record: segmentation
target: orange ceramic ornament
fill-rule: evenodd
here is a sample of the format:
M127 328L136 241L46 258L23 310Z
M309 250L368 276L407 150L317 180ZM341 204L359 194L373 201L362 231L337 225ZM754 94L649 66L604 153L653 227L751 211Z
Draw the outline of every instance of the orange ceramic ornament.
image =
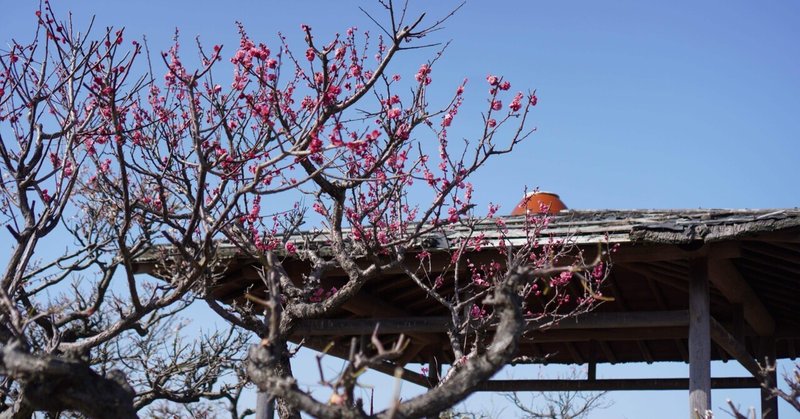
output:
M567 209L566 205L562 202L558 195L554 193L540 191L528 193L513 210L511 215L524 215L528 213L538 213L557 214L562 210Z

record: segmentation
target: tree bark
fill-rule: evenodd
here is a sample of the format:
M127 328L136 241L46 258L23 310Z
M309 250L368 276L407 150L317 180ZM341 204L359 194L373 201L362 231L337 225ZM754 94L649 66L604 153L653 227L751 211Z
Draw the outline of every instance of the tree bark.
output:
M100 375L82 362L45 355L32 355L22 350L15 343L3 347L0 353L0 371L12 375L21 381L24 402L36 410L49 411L76 411L92 418L107 419L118 418L138 418L133 403L134 392L121 373L110 371L108 377Z

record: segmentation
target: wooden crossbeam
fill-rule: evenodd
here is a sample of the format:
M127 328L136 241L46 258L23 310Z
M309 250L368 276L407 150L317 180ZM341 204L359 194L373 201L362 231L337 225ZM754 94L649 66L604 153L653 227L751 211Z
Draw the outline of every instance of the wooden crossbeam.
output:
M343 306L344 309L349 311L354 314L361 316L378 317L404 317L409 316L407 312L392 305L375 296L360 292L346 302ZM415 340L427 344L437 343L438 339L434 336L427 334L423 331L419 331L407 328L405 332L402 331L397 333L404 333ZM368 332L356 333L357 334L369 334L373 331L366 331ZM372 330L374 331L374 325Z
M760 375L761 368L746 349L742 343L737 340L717 321L712 316L710 319L710 331L712 340L731 356L735 359L757 379Z
M429 379L425 376L416 372L403 368L392 362L385 361L379 364L371 366L370 369L374 370L393 377L395 376L399 367L401 374L400 378L405 381L419 385L426 388L431 388L432 384ZM326 351L326 353L346 360L349 352L346 348L335 345L331 347L330 342L313 338L305 340L304 346L319 352Z
M601 342L661 340L668 339L678 339L688 337L688 326L680 327L647 327L620 329L578 329L568 330L553 329L543 332L532 332L524 334L523 339L541 343L574 342L586 342L594 340Z
M579 391L648 390L685 390L689 388L689 379L681 378L656 378L654 379L607 379L585 380L563 380L559 379L537 380L491 380L478 385L475 391L490 392L517 392L528 391L551 392ZM711 378L711 387L717 389L727 389L760 388L760 383L753 377L722 377L720 378Z
M621 246L618 251L611 256L611 260L615 263L644 262L651 262L675 260L684 260L705 257L716 259L717 258L736 258L741 256L741 250L737 244L732 242L724 242L711 245L705 245L695 250L685 250L678 246L674 245L642 246Z
M769 312L735 266L730 259L716 259L708 261L708 271L710 280L719 291L732 303L742 305L745 319L759 336L769 336L775 333L775 321Z
M299 321L293 330L293 335L298 336L359 335L372 334L378 328L378 334L418 334L443 333L449 329L450 319L446 317L393 317L387 318L352 319L309 319ZM688 323L688 312L684 310L674 310L674 311L590 313L561 321L551 326L543 327L543 322L528 322L525 330L529 332L539 332L543 335L556 331L573 330L611 329L615 330L634 329L652 329L676 327L685 327Z
M370 319L309 319L298 321L293 330L293 335L299 336L364 335L371 334L377 329L377 334L409 334L442 333L448 330L449 321L448 317L398 317L398 318Z

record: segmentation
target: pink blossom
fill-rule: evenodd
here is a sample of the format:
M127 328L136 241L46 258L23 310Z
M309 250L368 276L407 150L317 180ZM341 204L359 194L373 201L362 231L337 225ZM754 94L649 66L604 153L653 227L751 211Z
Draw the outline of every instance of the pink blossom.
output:
M398 108L389 108L391 109L387 110L387 117L390 119L394 119L398 118L401 114L401 110Z
M481 309L478 305L474 304L471 309L470 314L473 319L479 319L485 316L486 315L486 311L485 309Z
M296 253L297 250L295 245L291 242L286 242L285 245L285 251L286 249L287 253L292 254Z
M380 136L381 132L377 130L374 130L370 133L366 134L365 139L368 141L373 141L377 139Z
M99 170L101 173L105 174L109 172L111 161L110 159L107 159L101 163Z
M50 160L54 168L59 168L61 165L61 161L57 154L53 153L50 153Z
M491 128L495 127L496 125L496 120L494 119L489 119L487 122L487 126Z
M500 90L508 91L509 90L511 86L510 83L511 82L505 81L499 86Z
M602 279L605 274L604 266L602 262L601 262L596 265L595 266L592 271L592 277L597 280L598 280Z
M308 151L312 153L317 153L321 151L322 149L323 144L321 140L316 136L313 136L310 142L308 147Z
M431 69L429 65L423 64L415 76L415 78L417 81L426 85L430 84L431 79L428 75L431 73Z
M514 98L512 102L508 107L512 110L510 111L516 112L520 110L521 108L521 103L520 103L523 96L522 93L518 93Z
M498 84L499 82L499 78L493 75L489 75L486 79L488 83L492 86L494 86Z
M445 115L443 119L442 124L443 127L447 127L450 126L453 118L453 115L449 113Z
M405 140L409 138L410 130L407 124L403 123L398 126L395 132L395 136L400 139Z
M315 52L313 48L308 48L306 52L306 57L309 62L313 61L315 56Z
M491 109L497 111L501 110L502 108L502 101L498 100L493 100L491 105Z
M71 176L73 173L73 165L71 161L67 160L64 165L63 172L64 176ZM92 151L94 146L90 146ZM90 152L90 154L94 154L92 153Z
M529 99L531 106L536 106L537 102L538 104L538 99L536 95L534 94L532 94Z

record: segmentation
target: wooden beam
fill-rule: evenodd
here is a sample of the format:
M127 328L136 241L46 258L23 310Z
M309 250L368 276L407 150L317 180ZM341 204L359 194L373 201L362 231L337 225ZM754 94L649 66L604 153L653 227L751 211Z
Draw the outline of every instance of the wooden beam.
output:
M712 317L710 320L710 331L713 341L732 357L738 361L742 366L756 378L760 377L760 367L750 354L746 349L743 344L732 335L718 322Z
M736 242L723 242L710 245L705 245L695 250L685 250L676 245L669 244L663 245L625 245L620 247L611 257L611 261L615 263L620 262L624 263L633 262L649 262L675 260L685 260L695 258L733 258L740 257L741 251Z
M685 390L689 388L690 380L683 378L657 378L655 379L608 379L586 380L564 380L558 379L536 380L491 380L480 384L476 387L476 391L491 392L515 392L526 391L549 392L582 391L598 391L631 390L635 391L650 390ZM752 377L726 377L722 378L710 378L711 387L717 389L725 389L760 388L760 383Z
M415 335L427 333L442 333L447 331L449 326L449 319L445 317L403 317L397 318L344 319L309 319L298 321L293 330L293 336L328 336L367 335L371 334L377 329L377 334L401 334Z
M403 366L413 361L415 357L421 353L429 345L422 343L413 343L407 347L400 358L396 359L396 364Z
M690 360L689 393L689 417L704 417L705 412L711 408L710 355L711 351L709 286L708 277L708 263L706 259L691 259L690 263L689 276L689 356Z
M617 329L600 329L550 330L542 332L531 332L527 333L522 337L526 341L531 341L541 343L572 342L587 342L593 340L609 342L618 341L633 341L674 339L685 338L688 334L688 329L685 325L681 327L639 328Z
M775 333L775 321L769 312L735 266L730 259L717 259L709 261L708 270L709 278L716 288L733 304L741 304L743 309L745 319L757 334L765 337Z
M594 341L590 341L588 362L587 369L587 380L596 380L596 374L597 358L598 346L597 341L593 340Z
M640 263L626 263L619 265L615 265L615 268L620 267L625 270L640 274L646 278L650 278L657 282L688 294L688 284L684 280L677 278L677 274L672 272L666 273L659 266Z
M442 376L442 364L437 360L435 356L430 356L428 363L428 378L430 382L432 387L438 384Z
M378 334L397 334L404 333L409 335L439 333L443 333L449 330L450 318L442 316L437 317L400 317L357 319L309 319L298 321L293 331L294 336L369 335L378 327ZM538 332L545 335L554 331L575 330L581 331L586 330L611 329L619 331L627 329L654 329L687 326L689 321L688 310L675 310L673 311L631 312L589 313L561 321L551 326L543 327L544 322L528 322L525 329L529 332Z
M389 361L384 362L370 367L370 369L380 372L393 377L395 376L395 369L400 368L402 373L401 378L406 381L427 388L431 388L432 386L427 377L418 373L401 367ZM344 345L335 345L331 346L329 341L325 339L316 338L304 339L304 346L319 352L327 350L326 354L343 359L348 359L349 351Z
M426 376L404 368L401 368L401 379L425 388L431 388L432 384ZM370 367L370 369L383 373L390 376L394 377L397 366L387 362Z
M352 298L345 302L342 307L346 310L358 316L372 317L376 318L385 317L407 317L408 313L404 310L400 309L385 301L375 296L367 294L362 290ZM411 338L426 344L430 344L438 342L438 338L428 334L421 333L415 330L407 329L404 333ZM373 332L361 333L364 334L369 334Z
M535 322L529 322L526 326L526 330L548 330L557 329L561 330L576 329L617 329L649 327L654 328L666 327L687 326L689 321L689 314L687 310L668 310L663 311L631 312L593 312L562 320L552 327L542 328Z

